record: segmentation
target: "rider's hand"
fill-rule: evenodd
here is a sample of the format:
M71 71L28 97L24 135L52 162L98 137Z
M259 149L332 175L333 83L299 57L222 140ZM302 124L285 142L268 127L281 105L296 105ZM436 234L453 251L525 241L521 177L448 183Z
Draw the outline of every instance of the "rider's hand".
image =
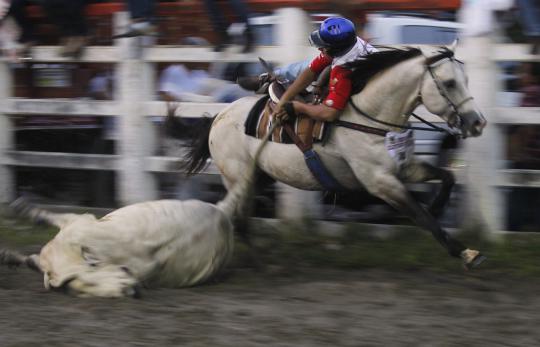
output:
M272 114L272 118L282 123L288 120L289 117L286 111L285 112L284 103L283 105L280 101L276 106Z

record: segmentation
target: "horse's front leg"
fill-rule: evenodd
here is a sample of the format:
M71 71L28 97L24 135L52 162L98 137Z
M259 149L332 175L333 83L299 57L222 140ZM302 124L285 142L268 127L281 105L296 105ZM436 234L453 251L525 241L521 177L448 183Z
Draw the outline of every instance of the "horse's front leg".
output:
M380 198L402 213L410 218L420 227L429 230L440 244L448 251L451 256L462 258L465 266L470 268L480 264L485 258L477 251L466 248L461 242L455 239L442 228L434 217L417 202L407 190L403 183L395 176L387 172L375 172L363 181L367 190L372 194Z
M453 172L440 168L436 167L425 162L415 161L404 168L400 175L406 183L418 183L433 180L440 180L441 182L439 190L431 202L428 209L431 215L437 218L441 216L445 206L446 206L450 197L452 189L455 184L455 178Z

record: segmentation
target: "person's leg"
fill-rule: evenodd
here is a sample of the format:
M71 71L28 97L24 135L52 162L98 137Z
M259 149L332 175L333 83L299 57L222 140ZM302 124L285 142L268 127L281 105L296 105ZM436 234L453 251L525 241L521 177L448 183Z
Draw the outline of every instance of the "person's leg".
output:
M54 23L58 26L60 34L64 42L60 51L60 55L65 56L74 57L80 55L86 43L87 28L84 10L86 4L86 0L46 0L44 5L50 19Z
M286 80L286 82L292 83L300 74L303 71L309 66L311 60L305 60L285 65L274 69L274 73L279 79Z
M254 43L254 36L253 29L249 22L249 11L247 6L244 0L229 0L230 3L234 10L235 14L246 26L244 34L245 40L245 44L243 52L248 52L252 50Z
M28 4L28 0L12 0L11 6L7 15L11 15L15 20L21 29L21 35L19 39L19 43L26 43L35 41L34 32L34 28L33 21L26 16L25 8Z
M149 22L153 22L155 10L155 2L152 0L127 0L128 9L130 13L132 20L136 21Z
M67 16L65 23L66 27L65 29L69 34L71 36L87 36L87 24L85 12L86 0L63 0L63 4L64 10Z
M58 31L61 36L71 36L71 26L69 25L70 21L68 18L69 12L64 6L64 0L46 0L42 3L49 20L58 27Z
M220 51L226 43L227 44L230 40L229 36L227 33L227 24L225 18L222 13L217 3L217 1L213 0L204 0L204 4L206 8L212 26L214 30L218 35L218 39L219 41L215 48L216 51Z
M535 0L517 0L517 4L519 7L520 18L521 24L523 28L524 34L528 36L529 41L532 45L531 54L537 54L540 50L540 4Z
M156 28L154 24L155 10L155 0L126 0L132 23L127 31L128 32L113 36L113 38L122 38L156 34Z
M229 0L230 3L233 8L235 14L240 20L242 22L249 26L248 18L249 16L249 11L246 4L243 0Z

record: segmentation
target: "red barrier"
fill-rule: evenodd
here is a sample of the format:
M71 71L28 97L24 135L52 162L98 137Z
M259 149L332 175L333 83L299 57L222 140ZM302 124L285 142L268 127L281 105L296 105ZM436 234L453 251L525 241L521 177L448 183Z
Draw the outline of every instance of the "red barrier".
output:
M268 12L279 8L288 7L295 7L302 8L309 11L331 11L336 9L336 6L346 7L355 10L457 10L461 4L461 0L312 0L308 1L302 0L245 0L251 11L259 11ZM182 13L194 13L203 12L204 9L200 1L179 1L168 3L158 3L158 13L168 13L178 11ZM125 10L125 6L123 2L110 2L106 3L91 4L87 6L86 13L90 16L99 16L110 15L119 11ZM29 12L30 16L35 17L43 16L41 8L37 6L29 6Z

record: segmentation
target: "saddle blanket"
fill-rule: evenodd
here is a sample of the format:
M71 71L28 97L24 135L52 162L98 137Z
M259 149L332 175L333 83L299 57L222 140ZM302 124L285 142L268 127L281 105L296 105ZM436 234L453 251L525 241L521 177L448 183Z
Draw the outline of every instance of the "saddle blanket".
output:
M267 95L258 100L250 112L245 123L245 134L251 136L262 139L271 127L271 116L273 108L275 104ZM304 143L308 142L308 136L312 136L314 142L319 142L323 140L329 127L325 122L313 120L307 116L299 115L293 122L292 127L295 132ZM269 140L278 143L290 144L295 143L283 128L284 127L278 126ZM310 122L315 122L310 133L308 132L311 127Z

